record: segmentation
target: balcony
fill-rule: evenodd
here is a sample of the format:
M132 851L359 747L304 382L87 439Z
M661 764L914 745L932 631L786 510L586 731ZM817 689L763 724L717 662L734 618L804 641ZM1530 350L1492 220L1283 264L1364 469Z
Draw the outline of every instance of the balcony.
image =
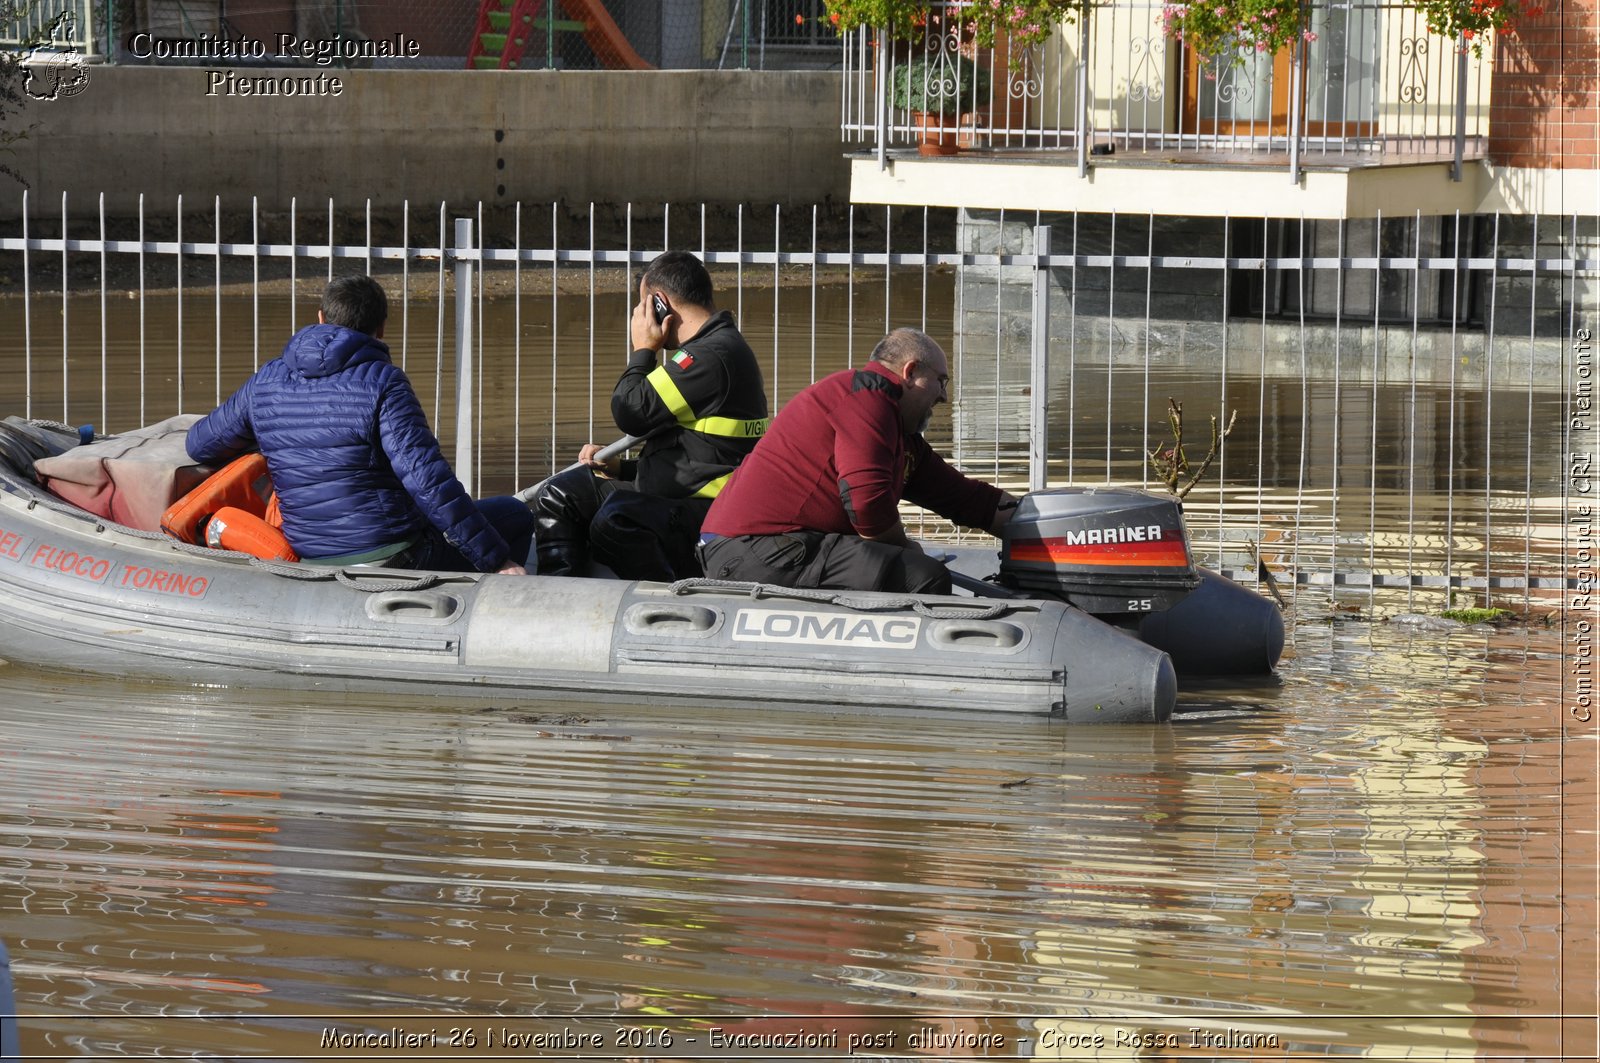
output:
M1309 26L1315 39L1274 55L1224 56L1208 65L1162 31L1162 4L1151 0L1110 0L1076 25L1063 25L1046 43L1011 54L1004 43L979 51L955 33L931 33L919 43L885 41L866 30L844 40L842 134L853 147L852 194L854 201L1018 209L1114 211L1294 217L1365 217L1424 209L1429 213L1476 209L1484 197L1478 168L1468 165L1485 155L1492 50L1482 58L1459 52L1453 40L1430 33L1415 8L1385 0L1312 0ZM975 61L991 72L986 94L974 84L958 115L931 120L959 144L957 155L919 154L925 120L893 102L895 74L908 66L927 79L951 78L958 61ZM967 2L935 3L929 27L955 26Z

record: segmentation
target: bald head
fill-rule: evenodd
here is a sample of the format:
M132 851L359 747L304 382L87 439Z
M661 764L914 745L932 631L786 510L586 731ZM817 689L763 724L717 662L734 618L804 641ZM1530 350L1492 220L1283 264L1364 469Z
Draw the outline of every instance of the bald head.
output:
M933 358L943 359L943 352L937 343L923 331L910 328L900 328L891 332L878 343L870 355L871 360L877 361L903 375L904 367L911 361L923 361Z

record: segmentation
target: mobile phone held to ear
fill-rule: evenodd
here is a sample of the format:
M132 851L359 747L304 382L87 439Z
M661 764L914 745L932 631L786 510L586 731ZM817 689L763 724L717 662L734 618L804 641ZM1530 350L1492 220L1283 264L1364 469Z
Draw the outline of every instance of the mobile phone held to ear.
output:
M671 312L666 302L659 293L652 293L651 299L652 303L652 310L655 322L659 325L663 324Z

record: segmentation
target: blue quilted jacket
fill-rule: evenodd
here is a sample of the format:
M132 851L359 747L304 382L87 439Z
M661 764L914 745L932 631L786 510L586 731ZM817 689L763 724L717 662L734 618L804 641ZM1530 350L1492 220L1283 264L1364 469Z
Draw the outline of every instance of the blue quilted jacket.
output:
M405 373L391 362L387 345L368 335L338 325L315 325L300 330L289 341L282 356L266 364L219 407L191 428L185 441L190 458L201 464L218 465L257 448L264 454L281 504L284 534L302 558L317 558L359 553L410 539L430 523L480 571L493 572L506 563L510 548L482 515L450 468Z

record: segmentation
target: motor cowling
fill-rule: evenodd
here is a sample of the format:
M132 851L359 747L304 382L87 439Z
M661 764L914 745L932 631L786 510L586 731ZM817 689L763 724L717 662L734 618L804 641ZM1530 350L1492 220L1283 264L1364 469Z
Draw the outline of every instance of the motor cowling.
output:
M1027 494L1003 531L999 583L1019 590L1062 598L1095 616L1132 618L1136 615L1167 610L1185 598L1202 580L1193 563L1179 502L1124 488L1056 488Z

